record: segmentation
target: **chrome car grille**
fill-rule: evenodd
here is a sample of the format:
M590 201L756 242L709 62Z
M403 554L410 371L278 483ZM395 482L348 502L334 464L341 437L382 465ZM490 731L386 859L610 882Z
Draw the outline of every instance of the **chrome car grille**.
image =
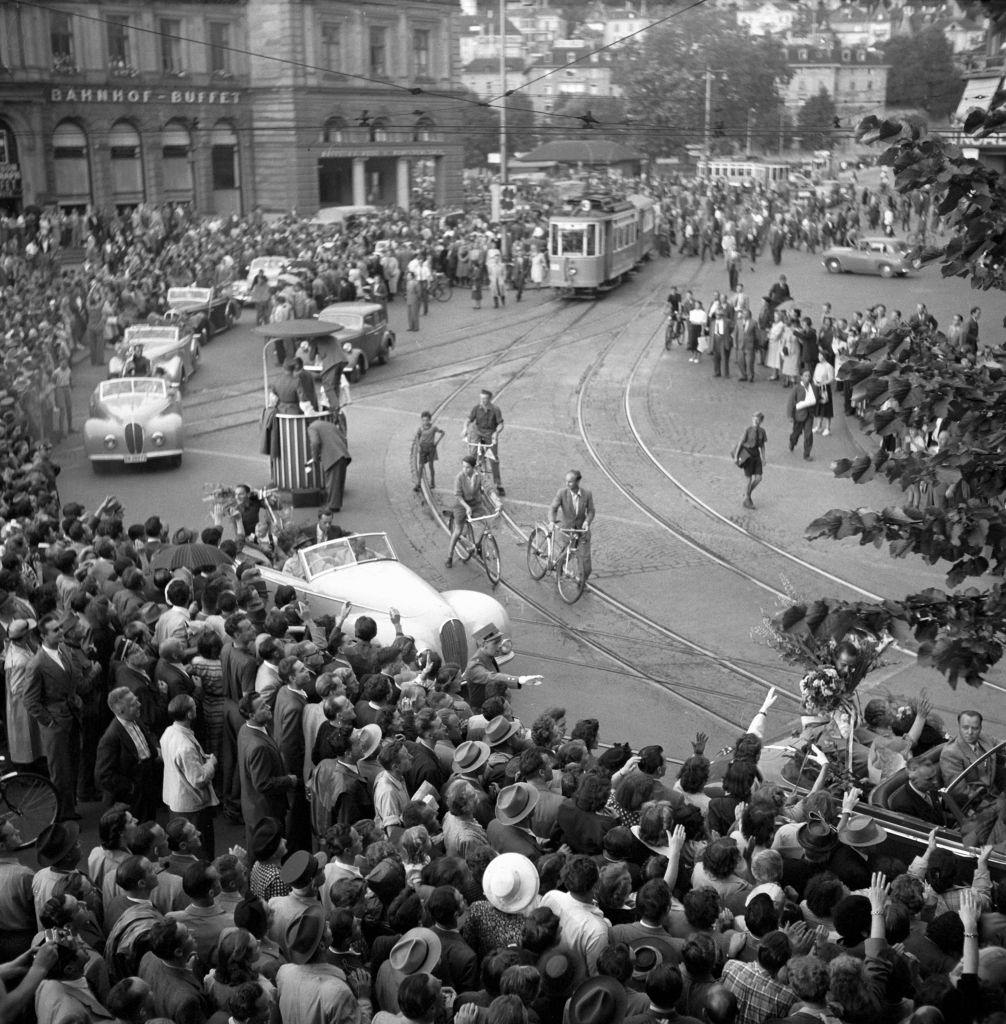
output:
M137 423L128 423L125 428L125 441L127 449L130 454L137 454L143 452L143 429L141 425Z
M466 630L462 622L457 619L450 619L441 626L440 633L441 650L444 662L453 662L463 668L468 662L468 646Z

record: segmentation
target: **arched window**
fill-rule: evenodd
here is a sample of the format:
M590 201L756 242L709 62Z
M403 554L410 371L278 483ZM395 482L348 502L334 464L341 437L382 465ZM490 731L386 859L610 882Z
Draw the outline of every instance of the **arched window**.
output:
M370 128L370 141L375 142L383 142L389 140L388 122L386 118L375 118Z
M435 123L431 117L427 116L422 116L417 121L413 130L413 141L422 142L432 141L436 137L435 128Z
M112 127L108 136L108 143L110 156L113 198L118 205L143 201L144 195L141 138L135 127L128 122L118 121Z
M190 157L192 143L189 129L183 122L176 120L169 121L162 132L161 142L164 189L169 198L190 200L192 191L192 177Z
M322 141L326 143L340 143L348 141L346 133L347 125L345 120L341 117L336 116L330 118L326 121L322 130Z
M17 164L16 143L14 133L4 121L0 120L0 164Z
M17 154L16 139L13 131L4 121L0 120L0 210L9 201L15 201L19 199L22 193L22 183Z
M210 139L213 191L218 192L233 191L240 188L239 158L239 146L237 134L229 122L219 121L212 130Z
M61 205L77 205L91 202L91 187L87 137L82 128L74 122L64 120L55 127L52 139L57 200Z

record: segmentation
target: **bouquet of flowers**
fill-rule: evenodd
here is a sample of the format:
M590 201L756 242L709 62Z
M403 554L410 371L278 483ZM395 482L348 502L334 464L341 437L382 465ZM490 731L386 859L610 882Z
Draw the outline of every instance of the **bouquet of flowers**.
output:
M799 686L804 708L810 713L831 714L837 711L847 703L850 695L846 679L842 677L834 666L820 665L809 671L801 678Z

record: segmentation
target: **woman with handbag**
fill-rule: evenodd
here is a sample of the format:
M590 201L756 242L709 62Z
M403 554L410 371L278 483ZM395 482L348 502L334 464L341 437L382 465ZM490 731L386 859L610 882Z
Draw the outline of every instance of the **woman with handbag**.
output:
M755 509L751 496L754 490L762 480L767 435L762 426L764 415L761 411L753 414L751 426L747 427L744 434L732 454L734 461L744 472L746 479L745 496L743 502L743 508Z

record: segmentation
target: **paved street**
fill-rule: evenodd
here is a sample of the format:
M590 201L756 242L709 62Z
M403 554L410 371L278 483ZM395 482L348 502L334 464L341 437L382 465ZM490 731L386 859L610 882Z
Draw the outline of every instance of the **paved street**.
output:
M942 582L942 574L913 560L893 562L882 549L802 540L805 524L828 508L896 504L901 492L879 481L861 487L831 477L830 460L859 452L859 429L837 417L830 438L815 438L814 463L786 451L785 391L778 385L712 378L711 363L690 364L682 349L663 351L662 301L671 283L693 288L705 303L727 283L724 266L675 257L648 264L631 283L595 303L560 303L547 291L526 293L523 303L475 311L462 290L446 305L433 305L418 335L404 332L404 304L392 303L390 314L399 341L389 366L376 368L354 390L348 430L353 457L341 525L355 530L386 530L401 559L441 588L489 588L484 573L474 564L443 568L446 534L413 491L407 456L421 409L435 409L446 432L437 469L443 507L462 452L460 431L481 385L495 389L506 420L501 453L507 512L523 531L542 518L568 467L579 467L599 509L593 542L597 592L570 608L560 601L549 578L537 584L527 574L520 535L500 524L504 582L496 593L510 612L521 671L542 671L547 685L517 698L518 713L527 720L549 705L564 704L572 717L600 717L603 741L661 742L673 755L699 727L712 734L711 750L724 744L754 712L769 682L795 693L798 676L751 634L762 618L779 607L783 595L896 596ZM211 341L184 398L188 440L183 468L170 472L150 468L93 477L79 446L59 449L61 496L93 503L112 491L124 502L130 522L156 510L171 527L208 525L204 486L218 481L266 484L269 464L258 452L258 420L263 401L261 347L246 312L239 327ZM755 308L780 271L786 273L798 304L817 321L822 301L831 301L838 316L882 302L908 316L922 300L943 323L977 302L983 309L983 338L1000 335L1006 296L972 292L964 281L945 282L934 269L905 280L827 275L817 257L787 251L779 268L764 260L742 276ZM918 670L906 655L895 653L876 681L900 694L926 683L945 715L975 704L1004 732L1001 691L953 693L939 677ZM754 512L741 509L742 478L729 453L756 408L765 411L769 462ZM76 425L81 426L96 373L85 365L76 370ZM797 709L793 699L781 698L770 724L779 730ZM647 616L649 624L615 609L613 600Z

